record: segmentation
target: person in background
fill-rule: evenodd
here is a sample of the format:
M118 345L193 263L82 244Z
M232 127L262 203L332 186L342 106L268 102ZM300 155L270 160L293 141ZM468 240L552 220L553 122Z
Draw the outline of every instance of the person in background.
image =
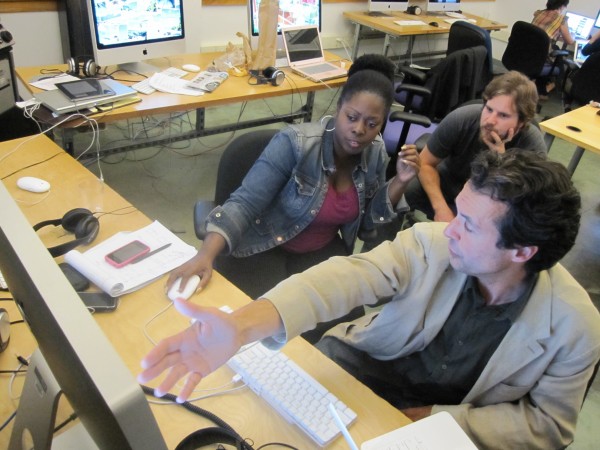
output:
M575 40L571 35L568 26L566 16L566 9L570 0L548 0L546 4L546 9L535 11L532 23L545 31L551 39L551 45L548 52L553 50L553 46L557 41L561 41L569 45L574 44ZM555 85L548 77L541 77L536 80L539 95L543 98L547 97L548 93L554 89ZM549 62L553 62L549 54Z
M395 169L395 176L386 182L386 168L389 160L380 132L388 116L393 97L393 64L382 55L365 55L353 63L349 77L340 94L335 115L319 122L290 125L275 135L251 169L240 186L224 204L214 209L207 219L207 235L195 257L172 272L167 282L169 288L177 278L182 277L182 287L193 273L201 277L200 288L206 286L211 277L213 266L230 281L251 297L256 298L282 280L332 256L352 254L359 230L369 230L394 218L398 209L407 209L402 196L408 183L419 171L419 157L416 149L401 150Z
M593 34L587 44L583 47L581 51L583 55L588 56L598 51L600 51L600 31L597 31L594 35Z
M241 346L258 340L275 349L319 322L331 320L360 305L385 304L353 322L336 325L317 345L319 349L414 421L441 411L449 412L480 449L554 449L567 447L572 441L587 385L600 358L600 315L588 294L558 262L575 244L580 222L581 198L564 166L531 151L486 152L478 156L472 165L472 175L457 198L457 215L450 223L420 222L369 252L333 258L281 282L263 297L229 314L176 299L175 306L182 313L197 320L192 326L160 342L143 360L138 382L145 383L167 371L154 393L160 397L185 377L177 401L185 401L200 381L236 353Z
M489 149L502 154L513 147L540 153L548 153L542 135L537 127L531 125L536 110L537 98L535 84L526 77L517 71L511 71L493 79L486 87L483 93L484 105L476 104L468 105L458 108L445 117L431 135L420 155L422 163L419 175L410 184L405 194L410 207L422 211L431 220L449 222L455 217L455 206L454 201L469 176L471 163L478 154Z

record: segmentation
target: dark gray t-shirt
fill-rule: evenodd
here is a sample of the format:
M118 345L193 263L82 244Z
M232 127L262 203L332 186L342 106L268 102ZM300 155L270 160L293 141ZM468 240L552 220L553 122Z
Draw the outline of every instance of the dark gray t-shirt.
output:
M438 126L428 140L427 145L433 155L443 160L438 167L438 172L444 172L444 183L448 182L453 186L443 185L444 189L456 190L460 191L470 175L470 165L476 155L489 148L479 139L480 129L480 118L483 105L478 104L460 107L448 114ZM540 130L535 126L530 124L505 145L505 149L517 148L535 151L546 154L547 148Z

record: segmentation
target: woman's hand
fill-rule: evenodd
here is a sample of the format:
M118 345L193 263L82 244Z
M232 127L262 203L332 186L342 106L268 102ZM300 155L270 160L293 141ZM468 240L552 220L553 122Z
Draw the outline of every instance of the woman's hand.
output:
M196 290L200 290L206 287L212 276L213 264L213 258L200 250L194 257L172 271L167 280L166 290L167 292L178 278L182 278L180 286L180 290L183 290L189 278L194 275L200 276L201 280Z
M231 315L214 308L201 307L177 298L174 303L179 312L196 320L193 325L181 332L163 340L145 356L141 363L143 370L138 376L139 383L145 383L157 377L167 370L166 378L155 388L155 395L159 397L171 390L179 380L186 377L186 381L177 398L177 402L181 403L189 398L194 389L201 380L229 360L239 349L242 345L240 335L235 321Z
M398 155L396 166L396 177L399 182L403 184L406 184L418 175L421 163L419 154L415 145L411 144L403 145Z

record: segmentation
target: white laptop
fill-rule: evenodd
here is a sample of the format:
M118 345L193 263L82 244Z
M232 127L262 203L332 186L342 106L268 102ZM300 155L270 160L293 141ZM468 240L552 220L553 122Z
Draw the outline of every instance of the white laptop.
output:
M71 99L58 89L41 92L35 95L35 99L40 102L54 113L59 114L63 114L86 109L100 105L114 102L127 97L134 96L138 93L133 89L114 80L108 79L99 80L102 90L107 94L100 97L93 95L89 98Z
M343 77L347 75L347 70L325 60L318 27L311 25L304 25L306 26L282 27L281 31L290 68L296 73L313 81L318 82Z

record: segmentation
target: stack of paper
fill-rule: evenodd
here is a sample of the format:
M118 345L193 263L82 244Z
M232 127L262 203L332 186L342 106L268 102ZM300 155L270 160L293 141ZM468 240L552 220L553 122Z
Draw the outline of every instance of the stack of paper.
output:
M160 223L156 221L138 231L118 233L110 238L83 253L73 249L65 255L65 261L75 268L103 291L114 297L134 291L144 286L187 261L196 254L196 249L184 242ZM118 268L111 265L105 260L105 255L134 240L139 240L149 246L151 251L169 244L167 248L137 263Z

